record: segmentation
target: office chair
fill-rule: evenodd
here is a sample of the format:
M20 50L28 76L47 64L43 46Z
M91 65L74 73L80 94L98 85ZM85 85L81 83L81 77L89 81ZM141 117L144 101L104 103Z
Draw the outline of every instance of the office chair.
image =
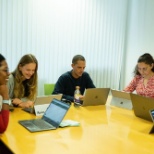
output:
M56 84L52 84L46 83L44 85L44 95L51 95L54 89L55 85Z

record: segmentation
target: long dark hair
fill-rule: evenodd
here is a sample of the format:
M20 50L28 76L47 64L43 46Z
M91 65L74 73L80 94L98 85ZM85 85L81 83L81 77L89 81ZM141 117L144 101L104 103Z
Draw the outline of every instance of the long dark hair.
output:
M146 64L152 66L150 65L154 64L154 60L153 57L148 53L144 53L146 54L141 55L138 60L137 63L145 62L144 63ZM140 75L139 70L138 72L138 67L137 64L134 70L134 75ZM152 72L154 72L154 67L153 65Z
M1 54L0 55L0 65L1 67L1 62L5 60L6 60L4 56Z

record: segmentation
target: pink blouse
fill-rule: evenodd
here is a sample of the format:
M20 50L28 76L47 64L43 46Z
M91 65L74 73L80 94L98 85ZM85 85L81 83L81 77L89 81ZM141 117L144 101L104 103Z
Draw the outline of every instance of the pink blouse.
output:
M145 88L144 83L144 78L142 76L136 75L132 80L128 86L123 90L127 92L132 92L136 90L136 93L143 96L148 97L154 98L154 75L150 78L149 79Z

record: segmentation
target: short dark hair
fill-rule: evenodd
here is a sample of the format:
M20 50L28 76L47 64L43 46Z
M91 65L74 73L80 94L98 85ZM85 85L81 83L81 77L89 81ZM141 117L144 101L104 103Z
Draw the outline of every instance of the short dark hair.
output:
M146 64L152 66L150 65L154 64L154 60L152 56L148 53L144 53L146 54L141 55L137 61L137 63L145 62L144 63ZM139 74L137 64L134 71L134 75L140 75L140 72ZM152 69L152 72L154 72L154 66Z
M1 62L5 60L6 60L4 56L1 54L0 55L0 65L1 67Z
M72 60L72 63L74 64L78 63L76 62L80 60L82 61L85 61L85 58L81 55L75 55Z

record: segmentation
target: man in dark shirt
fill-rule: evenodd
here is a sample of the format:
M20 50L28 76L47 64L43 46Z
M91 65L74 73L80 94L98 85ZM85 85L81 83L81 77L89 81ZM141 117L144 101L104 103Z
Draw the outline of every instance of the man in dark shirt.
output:
M77 85L78 87L79 85L81 94L80 99L83 100L83 98L84 90L88 88L95 88L95 85L94 85L92 80L87 72L84 72L84 70L86 66L86 62L85 58L81 55L77 55L73 57L72 61L72 65L71 65L73 69L72 70L65 73L61 75L56 83L54 90L52 94L55 94L62 93L63 95L62 99L63 98L64 98L73 102L74 100L74 92Z

